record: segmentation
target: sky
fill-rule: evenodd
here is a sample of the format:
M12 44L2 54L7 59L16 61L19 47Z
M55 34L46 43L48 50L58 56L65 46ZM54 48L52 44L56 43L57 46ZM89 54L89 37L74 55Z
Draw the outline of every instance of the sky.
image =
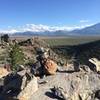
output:
M7 29L18 28L27 26L27 23L29 26L29 24L34 26L35 25L44 25L54 27L54 26L63 27L74 27L85 26L100 22L100 0L0 0L0 30Z

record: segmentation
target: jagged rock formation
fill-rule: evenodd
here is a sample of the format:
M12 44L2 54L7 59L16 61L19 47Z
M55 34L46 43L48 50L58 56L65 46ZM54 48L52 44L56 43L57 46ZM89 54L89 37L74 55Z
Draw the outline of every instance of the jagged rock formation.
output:
M18 99L21 100L29 100L32 95L34 95L34 91L35 93L38 89L38 85L36 76L35 78L34 76L33 78L27 85L22 92L20 92L19 96L18 94Z
M99 72L100 72L100 61L96 58L92 58L88 60L96 66L96 71Z
M32 70L33 74L41 76L41 75L54 74L56 73L58 67L56 63L57 62L53 62L55 61L51 60L49 53L49 48L45 48L41 47L40 48L36 48L37 58L36 56L37 61L34 65L33 63Z
M3 98L5 98L4 100L8 100L8 98L12 98L13 99L15 97L19 99L20 100L29 100L29 99L33 93L37 90L38 90L38 87L37 78L31 74L29 70L31 69L25 69L19 72L13 73L13 72L2 78L0 78L0 100L1 100L1 96L2 97L2 100L3 100Z

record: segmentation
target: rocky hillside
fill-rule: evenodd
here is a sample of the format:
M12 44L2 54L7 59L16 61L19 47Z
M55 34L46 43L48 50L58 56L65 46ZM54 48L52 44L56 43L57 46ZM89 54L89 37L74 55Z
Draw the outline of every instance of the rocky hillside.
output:
M5 66L0 68L1 74L0 72L0 100L52 100L100 100L100 64L99 57L100 53L99 51L100 45L100 41L97 41L85 44L78 45L72 46L57 46L50 48L43 40L36 38L36 41L35 39L31 39L19 41L15 40L11 42L9 42L8 46L9 48L11 44L14 45L14 48L10 48L12 52L12 50L18 50L9 57L14 57L13 62L15 59L16 63L15 61L16 66L13 67L17 70L13 70L10 68L14 66L10 64ZM23 64L18 63L19 61L18 57L20 57L19 54L21 54L17 51L20 50L20 52L23 52L25 57L24 62ZM8 54L9 56L9 52L3 52L3 49L2 49L1 54ZM7 49L6 45L2 48L4 48ZM7 59L7 56L3 57ZM93 56L93 59L89 59L92 58ZM18 46L17 48L15 47Z
M67 60L72 58L73 57L77 58L81 64L88 64L88 62L89 58L93 58L94 57L100 59L100 55L99 57L100 53L100 40L92 42L84 44L83 44L72 46L68 46L66 45L62 46L58 46L52 47L52 50L57 53L57 54L62 56L66 58L64 59L68 59Z

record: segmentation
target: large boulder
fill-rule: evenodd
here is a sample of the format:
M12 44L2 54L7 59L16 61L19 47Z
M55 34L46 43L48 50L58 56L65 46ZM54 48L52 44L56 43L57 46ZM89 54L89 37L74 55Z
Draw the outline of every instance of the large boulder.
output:
M34 91L36 90L36 86L34 85L37 85L37 81L34 77L34 79L31 78L34 76L29 73L30 71L27 70L29 69L18 72L13 72L4 77L1 81L0 79L1 84L0 85L0 89L1 91L0 92L4 95L6 95L7 93L8 97L13 97L11 98L15 97L19 96L18 95L21 91L25 91L29 92L28 87L29 89L33 87L29 87L31 86L35 86ZM35 82L32 81L33 79L34 81ZM25 100L27 99L22 99Z
M57 65L54 61L50 59L46 59L46 61L44 61L45 73L48 74L55 74L57 70L58 66Z
M10 74L9 74L5 77L4 82L3 90L2 93L5 94L9 92L9 91L13 92L11 91L16 91L16 92L21 90L22 81L22 77L16 73L12 73Z
M5 93L10 90L10 91L17 90L23 90L25 87L28 81L30 81L31 77L27 72L26 74L26 70L21 71L16 73L11 73L6 76L5 76L4 80L3 93Z
M35 76L33 78L27 85L24 89L23 92L22 90L18 96L18 99L21 100L29 100L30 98L33 94L35 92L38 90L38 86L37 79Z
M22 77L21 90L23 90L26 86L28 82L32 79L33 75L30 71L30 68L28 68L19 72L16 73Z

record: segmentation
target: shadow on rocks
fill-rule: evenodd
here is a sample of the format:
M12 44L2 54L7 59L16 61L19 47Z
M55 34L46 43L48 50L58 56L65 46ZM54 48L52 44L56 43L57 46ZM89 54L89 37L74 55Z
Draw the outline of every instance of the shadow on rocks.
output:
M59 97L54 95L54 93L50 92L46 92L45 95L53 99L62 100L63 100L63 99Z
M75 72L77 71L69 70L65 70L61 71L59 70L56 72L63 73L69 73L70 74Z
M17 100L18 99L13 99L13 97L18 97L16 96L20 93L21 89L22 81L22 77L21 76L17 74L12 74L12 73L8 75L4 78L3 83L3 84L0 88L0 100ZM10 98L11 99L9 99L9 98Z

